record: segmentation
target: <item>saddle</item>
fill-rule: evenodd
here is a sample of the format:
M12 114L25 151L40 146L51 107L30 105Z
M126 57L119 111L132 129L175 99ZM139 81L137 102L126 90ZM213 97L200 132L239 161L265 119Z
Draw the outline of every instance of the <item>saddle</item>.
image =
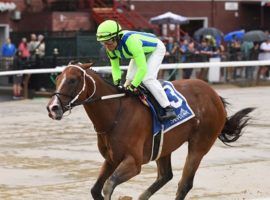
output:
M155 98L151 93L142 82L137 88L138 92L139 93L134 93L128 90L125 90L123 86L118 86L117 88L119 92L123 92L130 96L134 96L139 98L143 104L149 107L153 107L157 115L159 121L163 121L162 118L165 112L164 108L161 107ZM159 80L159 81L162 85L164 81L163 80Z
M129 95L138 97L144 105L148 106L151 111L152 117L152 124L153 142L152 149L151 160L155 160L158 159L162 148L163 138L163 134L167 132L177 126L187 121L195 116L194 112L192 110L189 106L187 101L186 101L185 97L176 90L171 82L158 80L160 81L165 92L171 104L174 108L177 116L173 119L163 120L162 116L166 113L165 109L161 107L157 101L148 89L144 85L140 85L138 88L139 93L135 94L133 92L123 91Z
M149 102L151 104L156 112L157 116L159 121L163 121L162 118L162 117L165 113L165 112L164 108L161 107L155 98L151 93L145 86L146 85L142 84L138 87L139 93L139 97L142 102L147 106L149 106ZM165 81L162 80L159 80L161 84Z

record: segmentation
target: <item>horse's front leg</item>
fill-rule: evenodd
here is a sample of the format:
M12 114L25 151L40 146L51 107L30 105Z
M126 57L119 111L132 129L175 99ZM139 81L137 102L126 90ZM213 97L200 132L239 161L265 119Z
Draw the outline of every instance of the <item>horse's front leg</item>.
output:
M111 175L115 169L116 167L112 165L107 161L105 160L102 166L98 177L97 180L91 189L91 193L94 200L104 200L104 199L101 193L105 182Z
M118 185L128 180L136 175L140 173L141 169L141 164L136 163L136 160L131 156L127 156L118 166L111 176L110 177L106 182L103 189L104 197L105 200L111 200L111 198L114 188Z
M158 169L158 176L155 182L146 190L140 195L139 200L147 200L157 191L161 188L168 182L172 179L173 176L171 164L171 154L161 158L156 161Z

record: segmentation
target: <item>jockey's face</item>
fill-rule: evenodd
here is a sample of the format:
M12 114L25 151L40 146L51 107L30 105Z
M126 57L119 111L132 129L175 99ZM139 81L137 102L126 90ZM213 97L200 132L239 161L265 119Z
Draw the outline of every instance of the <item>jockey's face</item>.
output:
M103 46L104 45L107 50L112 51L116 49L117 45L117 41L113 39L110 40L102 42Z

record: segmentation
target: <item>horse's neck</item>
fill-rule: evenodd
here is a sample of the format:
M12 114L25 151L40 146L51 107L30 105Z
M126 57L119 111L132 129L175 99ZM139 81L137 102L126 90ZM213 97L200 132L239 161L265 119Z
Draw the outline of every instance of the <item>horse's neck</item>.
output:
M116 117L117 113L120 108L120 98L115 98L117 99L99 100L89 104L85 104L84 107L88 115L88 116L93 123L97 131L101 130L102 131L106 130L113 124ZM99 98L103 96L115 94L117 93L117 90L112 86L111 86L107 83L100 77L96 74L92 75L93 79L94 78L96 86L96 91L93 97L94 98ZM93 88L86 87L87 92L88 90L88 94L90 97L92 90L93 92ZM93 83L91 84L87 84L89 87L89 85L93 85Z

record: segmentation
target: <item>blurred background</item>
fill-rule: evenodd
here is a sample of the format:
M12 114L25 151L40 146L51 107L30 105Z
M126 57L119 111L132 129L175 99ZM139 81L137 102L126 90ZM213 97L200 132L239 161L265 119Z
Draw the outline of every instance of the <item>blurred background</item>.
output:
M113 19L119 22L124 29L151 32L159 36L166 44L167 52L163 63L175 63L208 62L212 59L219 59L219 61L270 60L270 41L269 37L270 21L270 2L257 0L241 1L204 0L206 1L156 0L147 1L143 0L0 0L0 44L1 48L0 57L0 71L28 69L52 68L66 64L71 60L78 60L82 62L94 61L96 66L104 66L109 64L104 48L96 41L95 34L98 24L107 19ZM269 66L248 66L246 67L220 69L220 81L225 82L243 82L268 83L269 77ZM28 77L22 76L0 76L0 86L23 85L26 78L29 89L35 92L45 92L54 88L53 79L56 74L36 74ZM170 80L182 78L197 78L208 81L208 69L162 70L158 77ZM22 94L14 94L15 97ZM127 63L123 60L122 64Z

